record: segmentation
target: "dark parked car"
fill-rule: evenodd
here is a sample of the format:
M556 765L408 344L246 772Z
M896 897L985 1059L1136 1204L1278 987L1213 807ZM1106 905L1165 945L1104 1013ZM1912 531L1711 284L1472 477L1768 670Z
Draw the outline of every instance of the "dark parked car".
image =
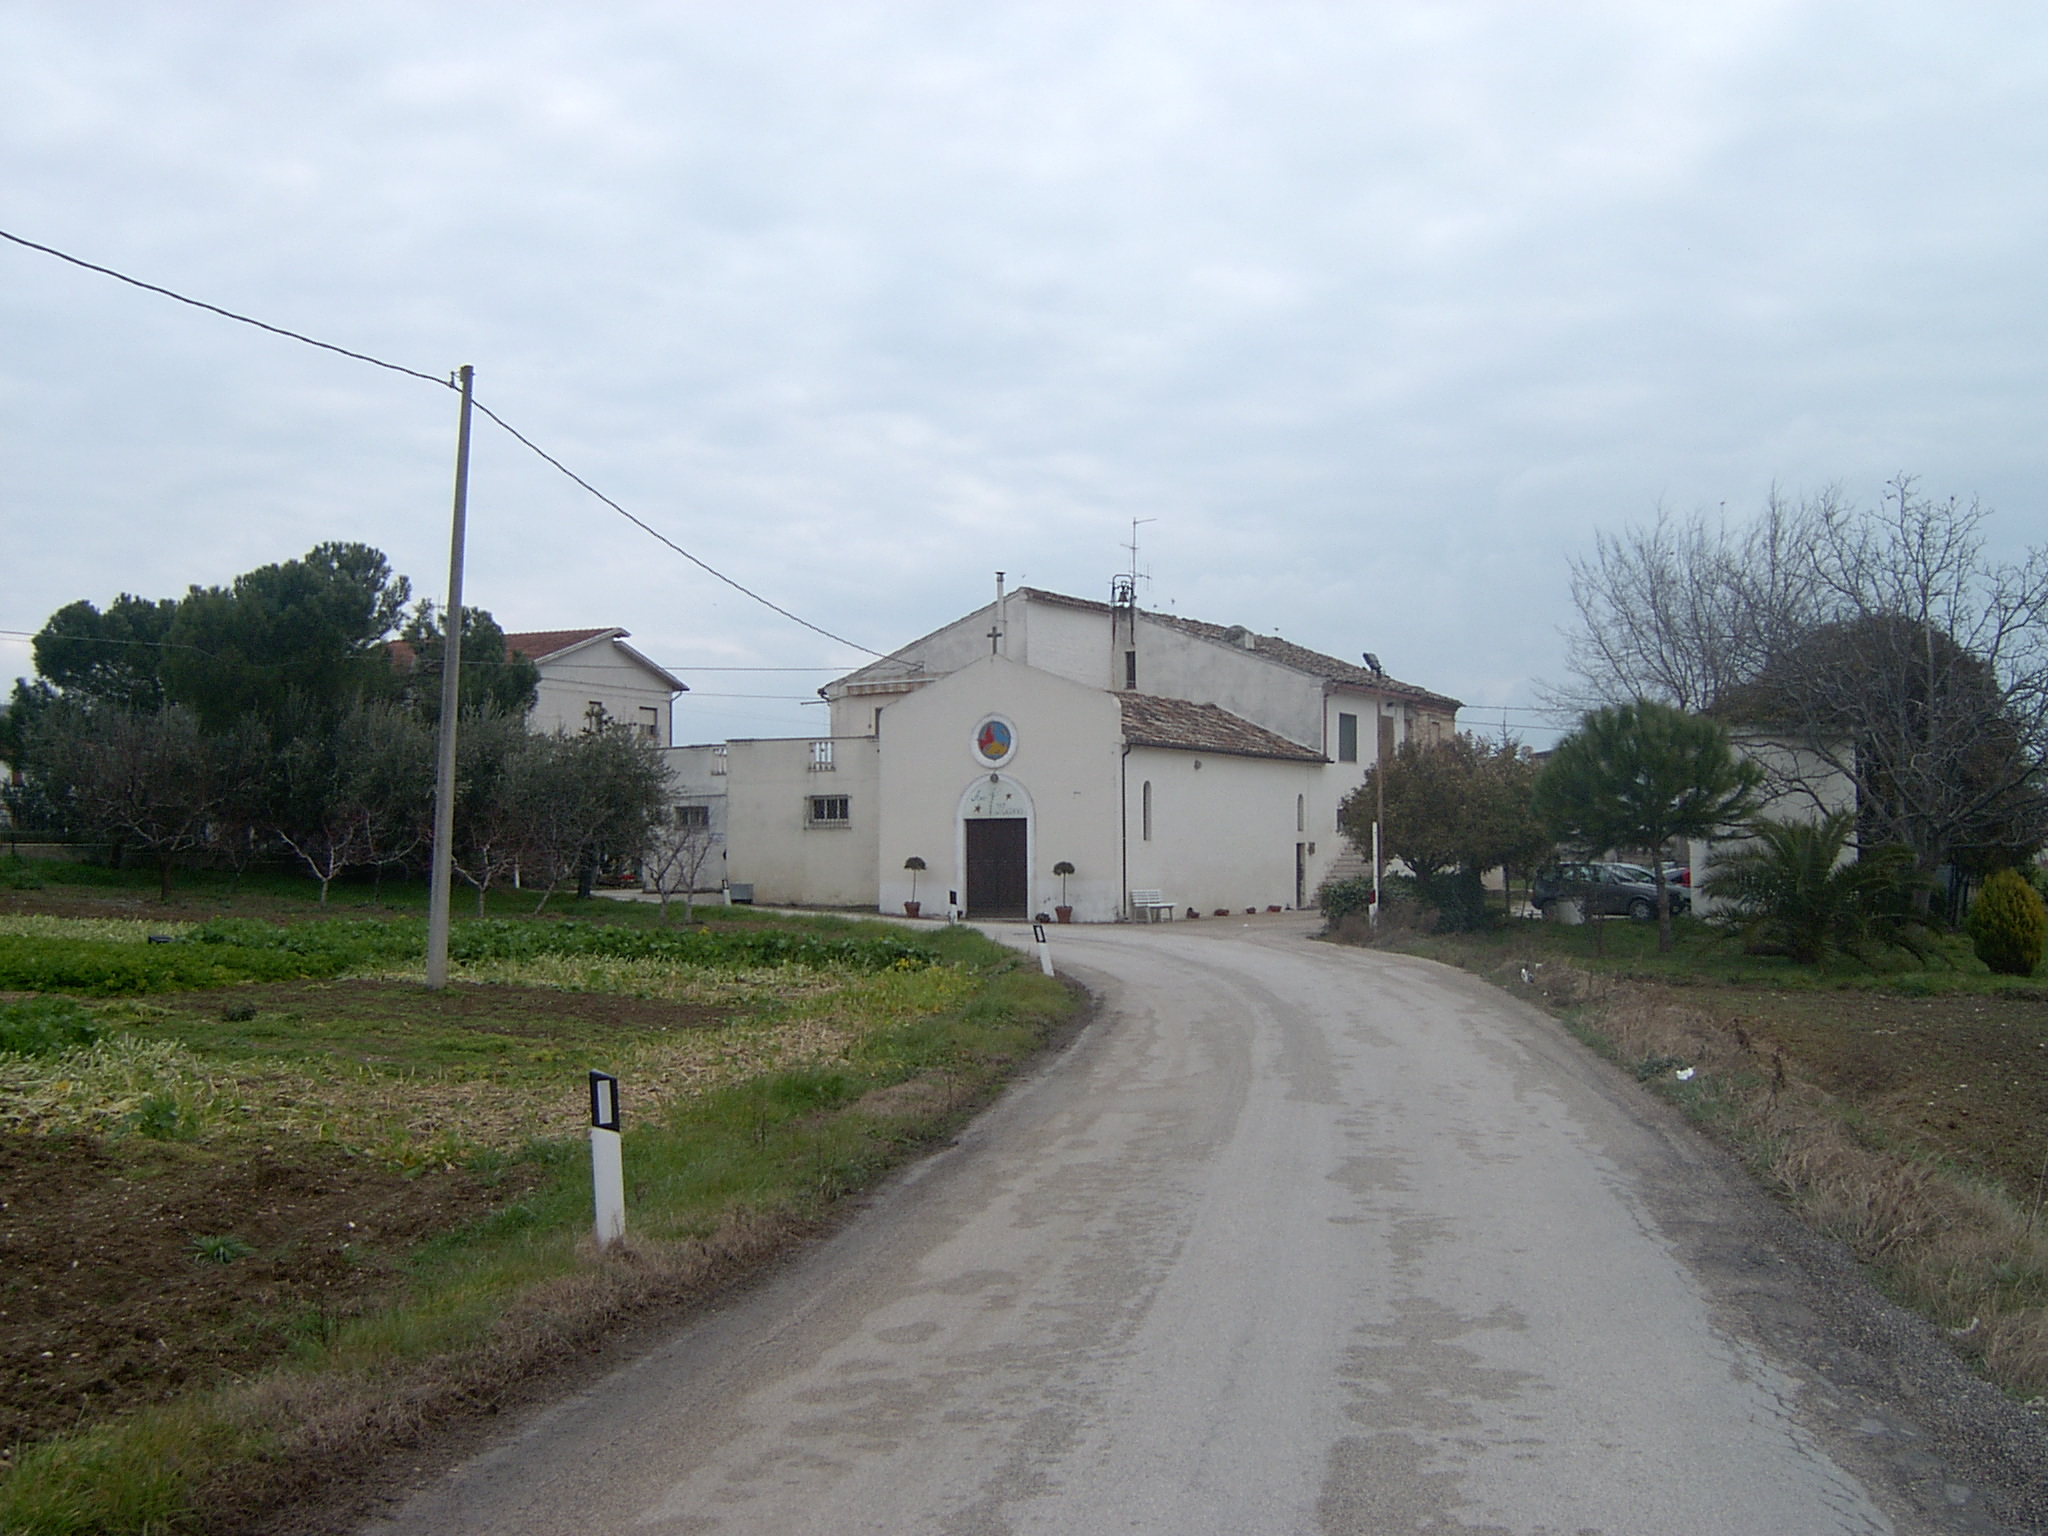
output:
M1634 864L1611 862L1557 864L1538 872L1532 887L1532 903L1547 915L1550 902L1560 899L1587 901L1589 915L1624 915L1643 922L1656 916L1656 879L1650 870ZM1667 882L1670 909L1675 915L1690 911L1690 892L1679 884Z

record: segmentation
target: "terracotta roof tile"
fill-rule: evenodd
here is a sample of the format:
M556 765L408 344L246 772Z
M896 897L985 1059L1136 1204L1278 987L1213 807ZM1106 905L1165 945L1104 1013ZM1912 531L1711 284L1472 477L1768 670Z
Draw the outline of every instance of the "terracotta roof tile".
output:
M585 629L508 633L505 637L508 654L525 657L538 662L562 651L603 636L626 636L630 632L616 626Z
M1325 762L1323 755L1214 705L1138 693L1120 693L1124 737L1132 745L1309 762Z

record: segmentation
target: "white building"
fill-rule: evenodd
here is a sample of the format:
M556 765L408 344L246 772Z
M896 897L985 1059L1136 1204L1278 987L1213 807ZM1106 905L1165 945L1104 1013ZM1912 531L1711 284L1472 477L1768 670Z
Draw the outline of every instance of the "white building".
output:
M508 654L533 661L539 674L536 702L528 718L529 728L540 733L579 733L598 717L629 724L664 748L672 743L672 704L675 696L688 690L683 682L624 642L630 631L617 627L514 633L505 635Z
M971 917L1025 916L1070 904L1078 921L1109 921L1132 914L1132 891L1156 891L1180 912L1304 906L1350 851L1337 827L1338 808L1376 758L1410 736L1439 741L1454 730L1458 702L1274 637L1136 609L1125 583L1111 604L1022 588L819 690L830 706L830 734L811 739L749 740L674 749L670 761L678 802L703 805L725 840L726 876L762 902L901 909L914 890L906 859L923 859L915 899L935 913L955 899ZM1052 872L1063 861L1075 869L1064 881Z

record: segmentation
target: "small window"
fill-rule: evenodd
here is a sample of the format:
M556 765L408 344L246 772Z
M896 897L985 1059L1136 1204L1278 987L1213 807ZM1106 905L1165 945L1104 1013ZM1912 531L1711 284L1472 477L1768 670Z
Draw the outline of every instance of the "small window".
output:
M1359 760L1358 737L1358 718L1355 714L1338 713L1338 761L1355 763Z
M814 740L811 744L811 756L810 767L811 771L830 771L834 770L833 753L833 743L830 739Z
M709 807L704 805L679 805L674 807L674 824L680 828L709 828Z
M1129 650L1124 653L1124 685L1126 689L1135 689L1137 685L1137 656L1135 650Z
M1151 840L1153 836L1153 817L1152 784L1150 780L1142 783L1141 804L1142 840Z
M1305 831L1306 825L1305 802L1305 795L1297 795L1297 832Z
M725 775L728 771L728 748L720 744L713 749L710 772L714 775Z
M638 711L642 734L651 739L658 739L659 719L658 707L651 706L641 706Z
M844 826L850 822L850 802L848 796L810 796L808 800L808 823L813 826Z
M600 730L607 723L609 716L601 700L588 700L585 713L586 727L593 731Z

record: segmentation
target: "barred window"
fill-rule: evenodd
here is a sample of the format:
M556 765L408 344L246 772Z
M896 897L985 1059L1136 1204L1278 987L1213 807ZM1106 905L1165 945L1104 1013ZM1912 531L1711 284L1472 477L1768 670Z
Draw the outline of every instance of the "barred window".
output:
M850 798L843 796L808 796L808 824L815 826L847 825L850 821Z

